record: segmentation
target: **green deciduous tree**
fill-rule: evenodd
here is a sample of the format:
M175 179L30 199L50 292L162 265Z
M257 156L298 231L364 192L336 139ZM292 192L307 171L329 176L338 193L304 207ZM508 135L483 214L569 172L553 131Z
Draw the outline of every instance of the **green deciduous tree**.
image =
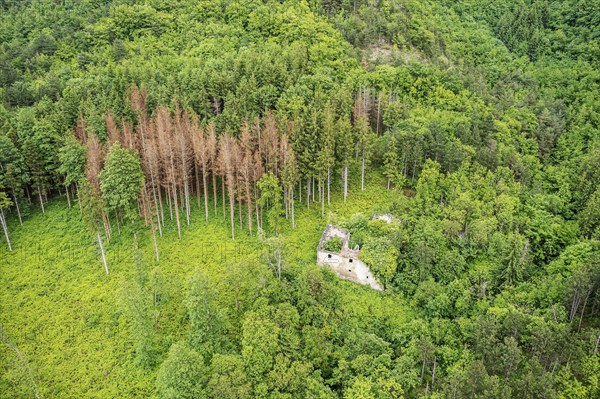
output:
M205 391L204 386L208 378L207 368L201 355L194 350L190 348L183 342L179 342L172 345L166 359L159 368L156 380L156 387L159 399L195 399L205 397Z
M109 151L104 168L100 174L100 186L103 198L109 211L122 210L127 218L133 220L137 215L137 210L136 201L144 183L144 177L138 155L134 153L130 150L122 147L117 143L112 146Z
M269 206L267 213L269 222L276 235L278 234L281 228L281 221L283 212L283 208L281 202L281 189L278 178L271 172L268 172L261 177L257 184L261 194L259 200L259 204L264 207Z

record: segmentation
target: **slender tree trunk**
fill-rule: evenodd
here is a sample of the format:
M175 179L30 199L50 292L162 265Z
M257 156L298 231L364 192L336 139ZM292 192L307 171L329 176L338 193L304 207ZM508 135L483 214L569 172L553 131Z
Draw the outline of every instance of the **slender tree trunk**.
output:
M69 187L67 186L65 186L66 195L67 199L68 207L71 208L71 203L70 198ZM15 204L16 202L16 197L15 199ZM18 206L17 204L17 208L18 210ZM13 192L14 194L14 191ZM19 218L20 220L20 217Z
M167 201L169 208L170 220L173 220L173 216L172 197L172 192L173 192L170 188L168 189L167 190Z
M120 229L119 216L119 212L117 209L115 212L115 218L117 229L118 235L122 234L121 233Z
M262 228L262 227L259 214L259 208L258 201L255 201L255 210L257 226L258 228Z
M79 192L78 185L76 182L75 185L77 192L77 199L80 212L80 214L83 214L81 202L79 195Z
M189 195L190 197L189 191L189 187L187 179L184 183L184 192L185 208L187 225L189 226L190 224L190 204Z
M344 202L346 202L348 194L348 165L345 165L343 171L344 179L343 177L344 185Z
M238 206L239 222L240 230L244 229L243 228L243 218L242 201L242 197L239 193L238 195Z
M20 225L23 225L22 216L20 210L18 199L16 196L14 189L13 188L12 192L15 205L17 212ZM67 193L67 198L69 198L68 195ZM69 206L70 208L70 204L69 202Z
M37 185L39 198L42 212L45 213L43 197L42 196L41 188L40 188L39 184Z
M157 200L157 196L156 189L153 184L152 193L153 191L153 196L155 211L156 212L158 228L160 237L162 237L162 229L161 222L162 220L161 213L159 210L159 205ZM160 195L160 190L159 193Z
M361 191L364 191L364 186L365 168L365 150L363 149L362 157L361 174Z
M327 172L327 204L330 205L330 191L331 173L331 167L328 167Z
M26 193L28 201L28 204L31 205L32 203L30 191L29 192L29 187L27 186L24 188L26 189Z
M299 200L301 204L302 202L302 179L299 179L299 183L298 181L299 187Z
M109 271L104 248L100 233L101 232L97 232L97 238L100 249L103 262L106 274L108 275L109 273Z
M226 198L225 185L225 178L223 177L221 178L222 194L222 206L223 216L223 220L226 220L226 206L225 202Z
M102 217L105 234L107 241L110 242L110 240L112 232L112 228L110 222L110 221L107 216L106 212L102 211Z
M213 198L214 202L214 211L215 217L217 214L217 187L216 176L214 172L212 174Z
M2 226L7 243L10 252L11 251L12 253L12 247L11 242L9 236L7 225L3 209L0 209L0 223Z
M175 187L172 188L172 193L173 197L176 220L176 221L178 232L178 238L181 239L181 228L179 214L179 208L178 204L177 191Z
M319 192L320 190L321 202L321 216L324 217L325 201L325 192L323 186L323 182L321 181L319 182L320 188Z
M194 170L196 186L196 194L197 198L198 208L201 209L201 199L200 182L200 178L198 169L197 164L194 163Z
M309 176L307 179L307 208L311 207L310 206L310 188L311 180Z
M247 215L248 225L250 236L252 236L252 221L253 217L252 212L252 205L251 196L249 192L247 200Z
M437 358L438 357L434 357L434 360L432 372L432 380L431 385L432 389L433 389L435 381Z
M315 180L314 175L311 180L312 180L311 183L312 198L313 204L315 201Z
M162 196L162 192L160 186L157 186L156 191L157 191L160 208L160 218L162 226L164 227L165 220L164 213L164 209ZM161 237L162 235L162 230L161 232Z
M587 302L591 293L591 288L590 291L589 289L585 298L579 321L578 327L578 331L580 331L582 322L587 304Z
M294 202L294 190L292 185L291 192L291 212L292 224L292 228L296 228L295 221Z
M288 195L288 191L287 187L284 187L284 192L283 197L284 201L285 215L286 220L290 219L289 218L289 208Z
M208 208L208 191L206 173L203 167L203 183L204 197L205 217L206 222L208 222L209 213Z
M234 194L230 192L229 195L230 218L231 228L232 240L235 240L235 213L234 215L235 209L235 201Z

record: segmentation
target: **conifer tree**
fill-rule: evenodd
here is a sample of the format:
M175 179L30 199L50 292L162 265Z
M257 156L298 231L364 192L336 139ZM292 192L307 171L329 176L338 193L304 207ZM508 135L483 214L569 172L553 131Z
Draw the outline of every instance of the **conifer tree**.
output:
M358 149L361 160L361 190L364 191L364 183L367 163L369 163L374 138L373 133L369 125L368 112L367 114L368 109L365 104L366 102L364 93L362 97L357 97L353 113L354 113L354 127L358 141Z
M64 177L64 183L67 195L68 206L71 207L69 195L69 187L74 184L82 180L84 177L85 159L86 151L85 147L76 141L74 137L69 139L68 139L64 146L60 149L59 154L60 166L59 171Z
M177 175L176 151L173 132L173 126L169 112L166 107L159 107L156 111L156 120L155 120L158 138L159 151L164 178L163 184L166 188L168 193L168 197L173 202L170 204L171 214L174 210L178 232L178 237L181 238L181 225L179 215L179 201L177 191Z
M344 116L339 118L337 124L338 138L337 142L338 156L337 158L341 160L342 166L342 170L343 192L344 202L346 202L348 195L348 188L349 168L355 143L353 135L353 130L348 117Z
M399 170L399 162L397 148L396 139L394 135L390 135L387 143L387 147L386 151L384 155L384 174L387 178L387 189L389 190L391 187L391 183L394 182L394 185L398 180L400 175Z
M208 183L209 165L211 157L210 151L204 129L198 123L196 119L192 124L191 129L191 139L194 152L194 156L196 164L200 169L202 174L202 180L204 201L205 219L208 223L209 214L208 207Z
M137 199L144 185L144 178L143 173L138 155L131 150L124 148L118 143L112 145L107 155L106 162L103 169L100 174L100 186L103 198L106 204L108 211L122 211L127 218L133 221L137 215Z
M282 181L287 197L286 203L290 209L292 228L296 228L295 221L295 207L294 188L299 178L299 172L295 154L292 148L288 143L287 136L282 136L282 148L284 151L282 177Z
M240 143L239 148L240 152L239 161L239 167L238 171L240 182L240 188L243 183L243 192L247 207L247 212L248 230L252 236L253 224L253 197L254 193L253 186L255 181L254 178L254 149L255 147L252 138L250 127L246 119L244 120L240 132Z

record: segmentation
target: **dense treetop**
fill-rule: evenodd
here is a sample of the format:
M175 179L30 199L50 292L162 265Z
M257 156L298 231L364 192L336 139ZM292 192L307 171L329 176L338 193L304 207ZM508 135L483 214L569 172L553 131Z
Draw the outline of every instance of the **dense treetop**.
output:
M63 239L94 248L80 260L105 268L76 268L57 255L44 262L29 253L23 262L12 253L0 253L0 374L0 397L36 397L283 398L597 398L600 393L600 93L600 3L593 0L400 0L262 0L113 0L0 0L0 217L2 249L21 248L31 235L51 246ZM38 316L19 312L20 306L40 312L44 295L58 295L52 314L59 321L78 313L63 303L90 306L81 324L93 329L107 319L106 349L90 348L85 330L72 344L77 350L113 363L90 372L89 386L72 381L89 369L84 355L75 358L71 376L49 365L62 351L16 336ZM348 228L363 259L386 288L383 294L336 280L331 272L314 266L314 248L326 222ZM212 238L245 241L262 249L259 261L200 262L191 237ZM393 214L392 224L370 220L375 212ZM38 293L40 281L53 281L53 288ZM299 245L299 255L288 250L290 244ZM96 310L93 294L104 298Z

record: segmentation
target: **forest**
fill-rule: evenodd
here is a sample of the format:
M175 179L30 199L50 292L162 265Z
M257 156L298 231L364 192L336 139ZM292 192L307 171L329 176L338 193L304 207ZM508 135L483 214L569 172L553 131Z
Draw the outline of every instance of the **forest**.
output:
M193 398L438 399L482 398L597 399L600 393L600 2L589 0L0 0L0 398ZM343 279L315 261L322 230L330 223L348 230L361 258L385 289L381 292ZM373 215L390 214L391 223L373 219ZM330 250L339 251L341 243L332 241Z

